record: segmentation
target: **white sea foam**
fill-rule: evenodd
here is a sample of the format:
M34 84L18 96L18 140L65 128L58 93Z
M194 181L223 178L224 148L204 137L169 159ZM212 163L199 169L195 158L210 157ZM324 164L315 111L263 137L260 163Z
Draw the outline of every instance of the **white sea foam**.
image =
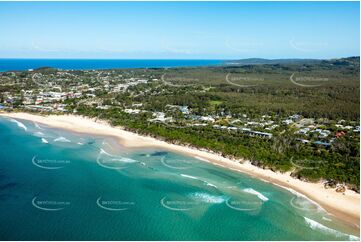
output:
M49 143L45 138L41 138L42 143L44 143L48 144Z
M341 232L328 227L317 222L313 220L306 217L304 217L305 220L307 224L310 228L314 230L319 230L328 233L332 234L338 237L348 237L349 240L359 241L359 239L358 237L353 235L347 234Z
M278 184L274 184L282 188L287 190L298 197L301 197L305 199L312 204L313 204L318 207L316 208L322 211L327 213L326 210L323 209L322 206L317 203L311 199L304 195L298 192L291 188L286 187Z
M39 129L43 130L43 128L42 128L37 124L39 123L34 122L34 126Z
M46 135L42 132L38 131L39 132L35 132L34 135L39 136L44 136Z
M105 151L104 149L100 148L100 154L106 154L106 155L114 157L115 156Z
M122 157L118 157L120 158L114 158L110 160L115 161L117 161L125 163L136 163L137 161L130 158Z
M222 196L217 196L206 193L198 192L190 194L190 196L191 198L196 200L200 202L216 204L223 203L225 200L226 199Z
M14 119L10 119L10 121L17 124L17 126L25 130L26 131L27 131L27 127L22 123L19 121Z
M211 183L204 181L207 186L211 186L212 187L217 188L217 186Z
M328 218L323 216L322 219L326 221L332 221L332 219Z
M189 178L191 179L198 180L204 183L205 185L217 188L217 186L213 184L199 178L192 176L184 174L179 174L183 177Z
M208 162L211 162L208 160L198 156L194 156L195 159L196 157L196 159Z
M54 138L54 142L72 142L70 140L66 139L67 138L60 136L62 137L59 137L55 139Z
M119 156L113 155L105 151L104 149L100 148L100 154L98 155L104 154L108 156L112 157L111 161L116 161L126 163L134 163L139 162L135 160L130 158Z
M199 178L192 176L184 174L179 174L183 177L190 178L190 179L201 180Z
M257 197L263 201L268 201L269 199L265 196L259 192L251 188L245 188L247 189L243 189L243 191L248 193L256 195Z
M85 144L81 142L77 142L78 145L83 145Z

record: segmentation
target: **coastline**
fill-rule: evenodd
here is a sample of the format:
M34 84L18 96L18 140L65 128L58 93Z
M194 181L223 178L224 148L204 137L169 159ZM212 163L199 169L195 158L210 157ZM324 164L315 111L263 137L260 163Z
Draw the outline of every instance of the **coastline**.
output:
M263 169L255 166L246 160L232 160L206 150L190 147L172 144L151 137L139 135L125 130L120 127L112 127L105 121L101 121L85 117L72 115L55 115L43 116L26 113L0 113L0 116L19 119L36 122L51 127L64 129L74 132L114 137L123 145L130 148L151 147L157 147L179 153L194 157L201 160L230 169L238 171L262 180L287 189L293 190L304 195L318 204L328 212L343 221L351 225L359 234L360 218L360 194L350 190L345 191L345 195L338 193L333 189L325 189L322 183L315 183L305 182L295 178L291 177L289 173L281 173Z

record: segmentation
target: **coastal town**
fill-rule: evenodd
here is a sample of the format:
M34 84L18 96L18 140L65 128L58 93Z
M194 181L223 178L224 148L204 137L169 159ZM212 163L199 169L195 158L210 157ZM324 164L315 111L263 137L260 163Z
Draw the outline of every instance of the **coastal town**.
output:
M360 157L360 1L354 1L153 1L11 1L0 1L0 177L0 241L360 241Z
M249 143L256 142L270 146L277 155L282 155L291 164L281 165L277 169L292 166L304 173L318 162L317 154L327 154L334 151L336 147L344 147L340 141L345 137L356 145L360 132L360 128L358 120L340 118L334 119L317 116L307 116L299 112L248 112L230 108L221 100L202 100L204 95L214 92L218 85L212 87L196 83L198 79L187 76L182 79L167 70L167 79L164 79L165 69L63 70L51 68L39 68L41 69L14 72L10 71L0 73L0 111L9 112L16 110L49 114L74 114L95 116L109 120L115 120L115 124L127 127L138 132L141 125L168 130L165 132L189 132L206 133L210 135L218 135L218 139L223 136ZM306 164L303 158L293 159L298 155L297 151L308 149L315 153L315 157L311 159L311 164ZM333 187L340 192L345 192L347 182L339 183L332 179L325 179L325 187ZM257 155L254 159L254 164L273 169L272 166L259 163ZM199 94L200 100L191 101L184 97L190 94L192 99ZM238 157L239 149L224 155ZM231 84L220 81L219 88ZM287 150L292 150L295 155L289 155ZM350 186L350 188L358 191L358 187ZM149 134L159 136L152 130ZM193 79L195 83L190 84Z
M19 73L11 72L0 73L0 82L2 86L16 86L17 88L1 93L1 110L11 110L15 108L39 112L64 113L77 113L77 108L69 104L69 100L77 105L85 105L94 107L98 109L107 109L115 107L120 111L135 116L142 114L149 116L148 121L170 126L178 126L183 128L192 127L209 127L230 132L241 132L252 137L270 139L276 134L291 130L298 141L304 144L312 144L327 147L336 139L348 133L360 133L360 127L356 121L343 119L333 120L319 118L305 117L296 113L287 117L264 115L252 119L245 114L236 114L220 112L206 114L202 116L194 113L191 107L176 105L169 103L162 109L153 111L144 108L144 103L132 102L127 105L121 104L115 100L110 101L102 96L106 93L127 95L131 97L146 95L161 95L166 89L159 91L151 87L164 84L156 76L136 75L132 76L132 72L126 72L122 75L114 75L114 71L85 71L80 75L74 74L74 71L57 70L50 74L43 74L30 69L23 77L19 77ZM26 90L20 88L25 85L29 85ZM136 90L137 86L142 88L138 91ZM88 78L85 83L83 77Z

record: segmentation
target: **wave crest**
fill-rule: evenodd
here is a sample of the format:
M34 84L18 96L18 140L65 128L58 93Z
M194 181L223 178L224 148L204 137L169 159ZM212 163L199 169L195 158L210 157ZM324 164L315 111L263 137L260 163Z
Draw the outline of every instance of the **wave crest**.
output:
M356 241L360 241L358 237L353 235L347 234L341 232L328 227L313 220L306 217L304 217L305 220L307 224L311 229L316 230L320 230L324 232L332 234L338 237L346 237L350 240Z
M16 123L18 127L24 129L26 131L27 131L27 127L21 122L17 120L13 119L10 119L11 122Z
M242 190L247 193L249 193L255 195L260 199L263 201L268 201L269 199L265 196L259 192L251 188L247 188Z

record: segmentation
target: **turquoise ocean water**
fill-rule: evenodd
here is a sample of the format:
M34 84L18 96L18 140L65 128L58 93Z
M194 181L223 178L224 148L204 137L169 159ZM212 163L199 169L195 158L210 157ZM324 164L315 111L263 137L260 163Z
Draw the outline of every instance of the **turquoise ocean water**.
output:
M183 59L114 59L6 59L0 58L0 71L4 71L25 70L38 68L43 67L52 67L62 69L71 69L82 70L101 69L124 68L150 68L183 67L205 66L209 66L220 65L225 61L219 60L199 60L189 59L191 60Z
M302 196L246 175L215 166L198 159L158 149L128 149L118 144L111 138L72 133L67 131L51 128L28 121L0 118L0 240L359 240L352 233L350 228Z

